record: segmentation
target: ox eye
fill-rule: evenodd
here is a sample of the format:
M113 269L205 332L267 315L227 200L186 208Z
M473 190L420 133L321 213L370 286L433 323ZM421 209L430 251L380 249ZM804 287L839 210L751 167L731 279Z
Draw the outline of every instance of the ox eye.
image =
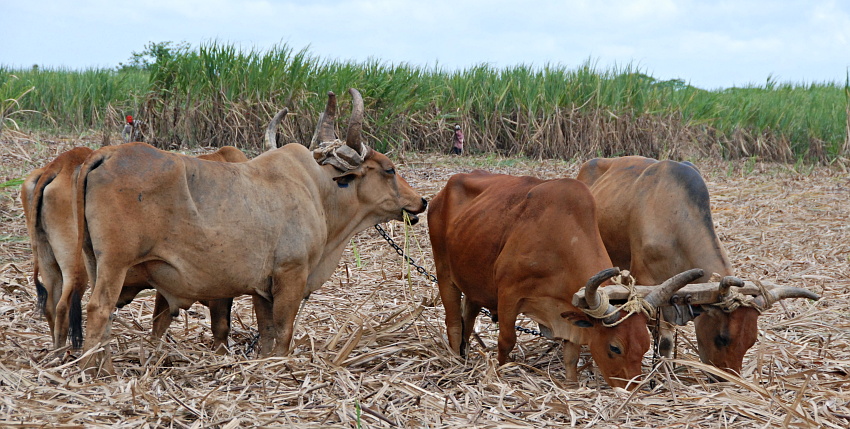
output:
M395 175L395 170L394 168L390 168L386 170L385 169L385 173L387 173L389 175Z
M610 351L618 355L621 355L622 353L621 349L618 347L614 345L609 345L609 347Z

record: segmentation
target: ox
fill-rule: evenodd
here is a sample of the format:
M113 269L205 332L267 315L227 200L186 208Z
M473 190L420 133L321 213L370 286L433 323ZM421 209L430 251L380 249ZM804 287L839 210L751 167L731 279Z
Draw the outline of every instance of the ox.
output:
M80 300L87 282L87 274L81 266L76 266L74 250L77 243L77 225L74 219L72 206L74 173L93 151L86 147L77 147L61 154L45 166L32 172L25 181L21 191L21 196L33 254L33 275L37 291L37 306L48 321L55 348L63 346L70 330L73 347L80 348L82 341L81 312ZM232 299L203 302L210 307L215 350L226 343L230 327L230 310ZM142 290L152 287L138 271L131 269L128 273L118 304L119 308L128 303ZM152 334L154 338L161 338L171 321L165 299L158 293L155 304ZM221 162L245 162L248 158L236 147L225 146L213 153L199 156L198 158Z
M587 345L608 385L622 387L641 373L641 361L650 344L646 314L641 312L631 315L605 304L599 317L591 317L571 303L572 296L587 283L588 302L593 310L603 304L596 289L619 271L612 266L597 229L594 201L586 185L574 179L543 180L530 177L518 177L475 171L452 176L431 202L428 216L429 232L433 250L440 294L445 308L448 339L453 353L464 354L478 313L482 307L489 308L499 325L498 360L501 365L507 362L517 339L514 327L518 313L523 313L543 326L550 336L564 340L564 359L567 379L577 381L577 364L581 345ZM644 299L652 310L668 300L670 295L702 272L677 275Z
M662 161L636 156L628 156L614 159L592 159L581 166L577 179L588 185L596 201L600 234L611 259L615 265L628 268L638 284L652 284L684 269L701 268L706 273L699 281L706 282L714 272L722 277L719 296L725 296L732 285L741 286L741 281L732 277L734 272L725 250L714 229L707 186L695 166L687 162ZM781 299L799 297L818 299L817 295L804 289L785 287L769 291L768 296L759 296L748 306L739 306L732 311L719 305L694 305L694 321L699 355L703 362L740 374L744 355L757 339L757 320L760 311ZM660 331L659 353L669 358L672 354L673 342L671 326L662 323ZM687 311L676 314L671 306L664 313L667 319L685 325L690 317Z
M251 294L260 329L260 348L263 354L287 355L300 302L330 278L350 237L369 226L390 220L403 220L408 215L414 224L428 203L399 176L389 158L369 148L361 140L363 101L358 91L351 89L353 108L345 141L333 140L332 127L320 127L319 141L328 142L313 152L299 144L289 144L242 163L215 163L168 153L142 143L103 148L91 155L82 165L76 186L77 196L76 216L80 223L78 245L95 258L96 281L87 308L87 326L83 349L88 351L108 341L109 313L116 303L126 273L132 266L144 271L151 284L163 295L171 309L183 308L198 300L222 299ZM108 348L88 356L82 366L91 369L100 361L105 372L114 373Z

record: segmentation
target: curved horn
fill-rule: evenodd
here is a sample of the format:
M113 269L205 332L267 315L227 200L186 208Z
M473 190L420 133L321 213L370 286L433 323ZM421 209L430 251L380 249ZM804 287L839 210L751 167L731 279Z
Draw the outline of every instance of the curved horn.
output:
M768 308L778 301L783 299L792 298L806 298L814 300L819 300L820 296L806 289L794 287L780 287L767 291L768 295L767 297L760 295L755 299L756 304L763 308Z
M720 281L718 290L719 292L719 296L723 296L729 293L731 286L739 287L743 287L744 283L742 279L732 276L725 276Z
M598 289L602 283L620 273L619 268L615 267L603 270L590 278L586 284L585 289L585 300L588 305L588 310L595 311L603 304ZM617 307L608 304L608 307L603 314L609 314L615 311ZM616 314L612 316L615 320L619 317Z
M362 125L364 110L364 103L361 95L355 88L350 88L349 92L353 98L352 105L352 111L347 132L346 140L346 144L353 149L359 154L362 152L361 135Z
M648 295L644 298L654 309L669 304L670 299L675 292L689 283L703 276L704 272L702 269L696 268L678 274L672 277L660 285Z
M284 108L276 114L268 125L266 130L264 143L266 151L271 150L277 148L276 134L278 125L288 113L288 108Z
M318 122L313 136L311 140L310 149L314 149L318 147L319 143L336 140L335 127L336 109L337 105L336 100L336 96L332 91L328 91L327 95L328 97L326 107L324 112L320 114Z

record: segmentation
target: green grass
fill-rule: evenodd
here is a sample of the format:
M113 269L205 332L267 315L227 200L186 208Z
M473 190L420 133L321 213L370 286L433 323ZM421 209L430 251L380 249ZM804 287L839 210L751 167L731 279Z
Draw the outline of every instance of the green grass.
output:
M19 187L24 183L24 179L22 178L15 178L17 179L12 179L2 183L0 183L0 189L4 188L13 187Z
M102 69L76 70L13 70L0 66L0 90L11 96L35 87L21 102L20 108L42 113L22 116L21 122L30 128L101 129L117 131L125 114L133 114L149 122L153 142L165 148L173 144L212 145L236 144L248 149L260 149L263 126L281 106L289 107L291 114L284 125L288 141L308 142L329 89L337 93L343 118L351 106L345 90L356 86L364 96L367 112L364 130L371 144L381 151L397 150L444 151L448 146L452 125L461 123L467 136L467 152L568 159L599 155L640 154L659 157L672 155L683 144L729 158L752 157L774 160L827 162L848 155L847 123L850 94L847 83L779 83L768 76L764 85L709 91L690 86L680 80L660 81L630 65L602 70L591 60L572 68L555 63L537 67L522 65L497 68L484 64L456 71L371 60L363 62L327 60L282 44L266 51L238 49L234 44L212 42L193 49L187 46L165 47L148 70L126 67L119 71Z

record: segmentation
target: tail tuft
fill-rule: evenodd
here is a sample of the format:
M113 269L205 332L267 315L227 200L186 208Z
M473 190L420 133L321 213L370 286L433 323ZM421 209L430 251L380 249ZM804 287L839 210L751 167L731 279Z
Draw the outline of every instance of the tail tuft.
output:
M46 315L46 306L48 294L46 288L42 282L36 277L34 277L34 281L36 286L37 299L36 300L36 311L40 316L45 317Z
M82 315L81 295L79 291L73 290L71 297L71 303L69 311L69 334L72 346L75 349L80 349L83 344Z

